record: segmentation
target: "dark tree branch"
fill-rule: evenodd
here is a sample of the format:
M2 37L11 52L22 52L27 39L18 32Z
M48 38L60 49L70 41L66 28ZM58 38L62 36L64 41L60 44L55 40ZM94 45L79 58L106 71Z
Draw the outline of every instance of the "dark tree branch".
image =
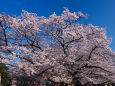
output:
M95 50L97 47L96 45L90 52L88 58L88 60L90 60L92 56L92 54Z

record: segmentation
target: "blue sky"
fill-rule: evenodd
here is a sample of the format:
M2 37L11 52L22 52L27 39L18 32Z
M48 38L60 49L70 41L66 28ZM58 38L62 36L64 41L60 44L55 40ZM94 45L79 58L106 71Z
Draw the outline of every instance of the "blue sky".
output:
M112 37L113 40L112 41L111 45L110 45L114 52L115 50L115 0L0 0L0 13L1 13L5 12L6 14L15 15L19 16L22 10L23 9L29 12L37 13L39 17L40 16L44 16L47 17L51 15L54 12L56 12L56 14L60 15L64 9L63 7L65 7L69 8L70 11L73 12L75 11L76 12L80 11L84 13L87 13L89 15L88 19L86 19L85 18L84 23L88 24L92 24L97 26L106 28L107 32L106 33L108 37Z

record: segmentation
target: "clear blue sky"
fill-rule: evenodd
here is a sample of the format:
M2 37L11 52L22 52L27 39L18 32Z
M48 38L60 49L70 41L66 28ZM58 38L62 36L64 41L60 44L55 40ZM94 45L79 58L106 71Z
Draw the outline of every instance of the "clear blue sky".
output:
M40 16L44 16L47 17L51 15L54 12L59 15L60 14L61 14L64 8L62 7L68 7L71 12L76 12L81 11L81 12L89 14L89 16L87 20L84 20L85 23L89 24L93 23L92 24L97 26L106 28L107 32L106 32L108 37L112 37L113 40L112 41L111 45L110 45L114 52L115 50L115 0L0 0L0 13L5 12L6 14L15 15L19 16L22 10L23 9L29 12L37 13L39 17Z

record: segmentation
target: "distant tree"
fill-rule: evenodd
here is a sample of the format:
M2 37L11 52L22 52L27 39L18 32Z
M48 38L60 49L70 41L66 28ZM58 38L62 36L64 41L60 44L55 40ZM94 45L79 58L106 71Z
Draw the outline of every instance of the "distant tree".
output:
M29 12L23 10L20 17L14 17L8 16L1 14L0 17L1 24L0 27L1 31L0 35L2 43L0 47L1 51L0 56L1 54L1 58L0 62L11 66L10 73L14 80L12 84L14 84L18 83L17 86L21 86L22 82L19 80L24 80L31 84L39 84L46 85L46 83L53 84L63 85L66 83L70 84L77 83L77 81L80 85L99 84L104 83L108 81L115 82L115 68L114 63L112 60L115 56L115 52L112 52L111 48L109 46L110 42L111 44L111 39L108 39L105 34L105 30L104 28L100 28L91 24L87 25L85 25L78 23L81 18L86 18L87 16L80 12L76 13L72 13L66 8L61 15L62 16L58 16L54 13L49 17L50 18L40 17L33 13L27 13ZM25 78L24 78L20 76L25 76ZM32 80L31 82L29 81Z
M2 64L0 64L0 72L1 80L1 84L4 86L10 86L11 82L11 80L8 69L10 69L8 67Z

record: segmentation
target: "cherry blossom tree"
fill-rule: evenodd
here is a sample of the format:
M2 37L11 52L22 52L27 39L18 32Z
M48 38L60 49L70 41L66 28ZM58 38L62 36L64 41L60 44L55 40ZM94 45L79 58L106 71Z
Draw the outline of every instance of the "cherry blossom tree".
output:
M21 84L25 85L36 84L48 85L49 84L59 84L63 86L65 82L66 83L72 84L78 82L82 84L83 85L87 85L90 83L95 84L99 84L109 82L107 81L115 82L115 68L113 60L115 56L115 52L112 52L112 50L109 46L110 42L111 44L111 39L107 38L104 28L100 28L97 26L93 26L92 24L84 25L79 23L80 18L87 18L87 15L84 14L80 12L76 13L72 13L66 8L60 16L57 16L54 12L51 16L47 18L42 16L40 17L36 15L38 14L28 12L23 10L20 17L13 17L2 14L0 16L0 56L0 63L7 64L5 65L10 66L10 73L13 78L13 79L12 83L17 85L18 86Z

